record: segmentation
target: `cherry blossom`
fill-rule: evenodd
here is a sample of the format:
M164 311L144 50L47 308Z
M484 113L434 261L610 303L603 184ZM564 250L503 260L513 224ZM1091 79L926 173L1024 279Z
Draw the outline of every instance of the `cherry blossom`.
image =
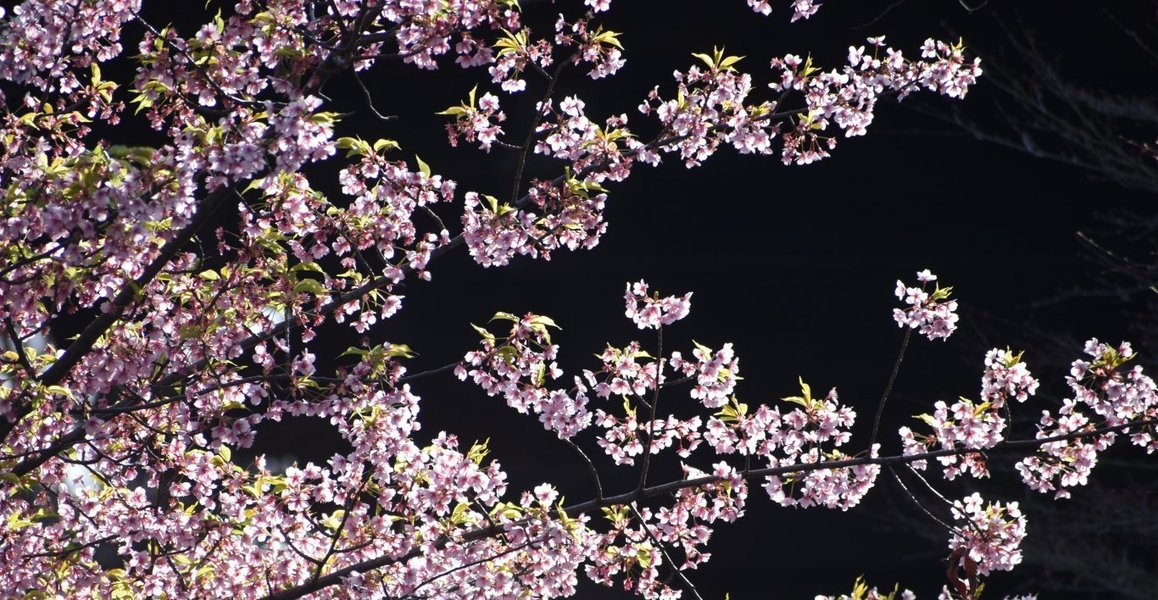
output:
M1020 461L1016 467L1027 486L1042 493L1053 492L1056 498L1069 498L1070 492L1066 488L1084 485L1098 460L1098 453L1116 442L1120 434L1112 429L1134 421L1145 424L1127 430L1130 442L1152 453L1158 446L1154 440L1153 428L1158 416L1158 394L1154 381L1137 365L1128 369L1124 366L1135 357L1129 342L1124 342L1115 347L1101 342L1095 338L1087 341L1083 350L1090 360L1075 360L1066 381L1075 396L1064 399L1057 411L1043 410L1038 424L1037 439L1053 438L1076 432L1111 428L1104 433L1083 438L1062 439L1042 444L1036 454Z
M1006 400L1010 398L1023 402L1038 389L1039 383L1030 373L1021 359L1021 354L1014 355L1008 350L992 349L984 358L985 370L982 377L981 402L975 402L963 397L950 405L943 401L936 401L933 415L923 414L917 417L933 430L929 435L916 434L909 427L902 427L899 431L906 455L920 454L932 449L986 449L994 447L1005 438L1008 415ZM953 479L964 472L976 477L986 477L989 473L985 458L979 452L939 457L946 479ZM913 464L914 468L922 469L926 466L923 460Z
M626 314L641 330L649 328L656 329L665 325L669 325L687 316L690 309L691 292L679 297L672 296L660 298L658 294L648 297L648 284L642 280L633 284L628 284L625 297L627 305Z
M956 313L957 301L949 299L952 291L951 287L941 287L937 283L931 293L926 291L926 283L935 282L936 277L926 269L916 275L922 285L918 287L906 285L898 279L895 293L896 297L908 305L907 309L894 309L894 319L900 327L915 329L930 340L946 340L956 329L959 318Z
M1126 344L1111 348L1092 339L1067 380L1074 397L1042 415L1035 440L1007 440L1010 405L1028 401L1039 386L1016 353L995 349L985 356L980 400L934 403L928 436L902 430L902 455L882 454L883 443L857 444L855 411L832 390L815 398L809 385L776 404L745 400L735 346L671 340L669 326L689 315L691 294L661 297L642 280L626 285L624 329L649 336L606 345L588 368L567 372L560 365L560 327L547 315L500 312L476 329L478 346L451 350L452 364L414 373L416 353L388 324L406 312L404 289L436 278L441 257L458 250L485 268L594 248L608 229L604 214L615 184L669 156L696 167L724 147L803 165L829 156L838 138L866 134L878 101L924 91L961 99L981 72L961 45L928 40L913 60L877 36L849 49L846 65L825 70L803 54L784 54L765 72L720 49L698 53L639 100L639 114L603 113L574 79L602 82L620 75L629 57L619 32L608 28L611 0L560 1L525 25L524 7L514 0L240 1L188 29L149 22L137 1L26 0L0 16L0 81L4 83L0 179L6 198L0 218L0 495L0 590L57 597L568 597L582 576L650 598L675 598L695 586L685 573L708 562L713 530L744 517L753 481L779 506L849 509L870 492L883 467L941 460L948 475L986 472L978 451L1007 445L1036 452L1017 465L1029 488L1061 494L1087 480L1099 452L1121 436L1152 453L1158 394ZM452 431L424 431L423 378L452 373L515 418L534 419L592 471L589 499L563 499L552 473L518 490L483 441L462 440ZM411 127L397 127L399 139L362 139L363 116L395 127L381 73L392 61L397 69L465 69L478 86L458 91L465 100L441 111L450 145L475 145L491 158L509 152L516 170L500 191L450 179L409 150ZM1025 522L1015 503L988 503L974 495L952 504L951 558L984 574L1016 566ZM956 302L926 269L912 288L898 281L896 321L932 339L947 339L957 325ZM309 461L256 454L261 436L291 417L341 438L331 457ZM84 326L74 339L53 339L46 334L63 319ZM626 490L602 489L606 468L639 483ZM358 108L332 96L334 80L358 88ZM792 22L815 14L819 2L790 0ZM770 14L773 2L748 0L755 13Z
M865 582L863 577L858 577L854 583L851 594L844 594L828 596L824 595L817 595L814 600L856 600L860 599L867 600L915 600L917 597L915 593L908 589L901 591L898 586L895 586L892 591L886 592L882 591L875 586L871 587Z
M975 493L961 500L955 501L952 506L952 515L962 524L957 527L949 543L950 548L961 553L960 560L974 561L978 574L985 575L995 570L1011 570L1022 561L1020 545L1026 534L1026 519L1019 509L1017 502L1002 503L985 501L979 494Z

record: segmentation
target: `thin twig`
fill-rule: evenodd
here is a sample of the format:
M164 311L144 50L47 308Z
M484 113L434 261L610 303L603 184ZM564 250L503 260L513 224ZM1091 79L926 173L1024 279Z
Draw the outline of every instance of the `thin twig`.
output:
M896 482L911 502L920 509L923 513L948 531L955 531L955 528L943 521L926 508L907 487L896 471L894 465L888 465L888 470ZM938 497L945 499L938 492ZM917 474L916 470L911 472Z
M566 438L559 438L581 456L593 478L595 485L598 499L603 499L603 489L598 471L591 460L583 450L575 443L571 440Z
M655 385L652 401L649 407L649 416L646 428L647 444L642 459L639 482L636 490L642 490L646 487L646 483L652 451L654 445L655 429L655 421L658 411L658 403L661 389L659 384L661 380L664 363L663 354L662 326L657 331L657 341Z
M520 149L514 177L510 202L513 204L518 200L526 161L537 129L543 115L546 104L554 94L555 85L562 71L571 60L567 59L559 62L552 74L548 74L533 61L531 61L548 80L547 88L538 104L526 137Z
M315 579L321 576L324 566L338 551L338 545L349 517L352 511L353 505L373 474L372 470L366 469L364 475L355 492L349 494L339 523L333 532L333 536L328 550L326 554L316 566L313 577Z
M403 376L398 379L396 383L402 383L411 381L415 379L438 374L452 370L461 364L461 362L455 362L432 369Z
M355 80L363 93L364 98L369 109L380 121L387 122L398 119L398 116L394 115L387 116L380 113L374 104L372 96L370 92L359 74L355 71L351 71Z
M429 577L417 585L405 598L417 598L416 594L419 589L441 578L458 571L490 562L507 555L535 545L546 540L546 536L535 539L531 539L522 544L515 546L509 548L491 556L464 563L458 566L438 574Z
M879 429L880 422L883 414L885 405L895 382L911 336L912 328L906 328L904 334L901 346L885 389L879 402L870 437L869 448L871 449L875 445Z
M17 355L18 362L24 369L29 378L34 381L38 380L37 374L25 351L23 342L19 335L11 318L6 316L4 323L13 346L13 350Z
M874 25L880 21L889 13L894 9L907 1L908 0L896 0L887 6L874 17L868 21L854 27L851 29L863 29Z
M677 566L674 560L668 552L666 546L654 535L649 526L645 523L643 518L633 503L627 506L639 521L642 528L649 538L654 542L673 569L675 573L681 580L689 591L699 600L704 600L695 585L690 581L684 573L682 568Z

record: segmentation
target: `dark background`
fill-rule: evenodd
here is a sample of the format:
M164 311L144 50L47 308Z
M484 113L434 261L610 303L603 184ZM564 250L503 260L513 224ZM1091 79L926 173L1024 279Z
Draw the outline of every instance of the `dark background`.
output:
M623 317L623 284L643 278L666 295L694 291L691 317L665 330L665 350L690 351L692 338L714 348L730 340L741 358L740 400L755 405L795 393L798 375L821 391L835 386L860 416L850 453L866 444L871 420L903 336L891 319L895 281L928 266L953 288L961 304L961 329L947 344L914 338L889 404L882 438L884 454L900 451L893 430L937 401L977 395L984 351L994 346L1026 349L1027 364L1043 380L1037 406L1023 409L1029 419L1067 393L1060 371L1086 338L1131 339L1143 350L1155 342L1136 326L1137 300L1093 298L1070 292L1096 289L1096 269L1075 233L1108 230L1099 219L1122 209L1151 214L1153 198L1080 170L980 141L933 115L955 100L913 97L900 106L883 101L867 137L842 140L830 159L807 167L784 167L777 157L742 157L726 150L690 172L674 159L654 169L640 166L626 183L611 186L607 234L592 252L557 253L549 263L519 257L506 269L482 269L460 250L433 263L433 282L408 284L403 313L372 330L374 339L408 344L418 352L412 373L454 362L478 343L469 323L483 323L497 311L548 314L560 324L561 365L570 373L597 365L591 354L636 339L655 345ZM635 108L654 84L670 96L672 71L690 66L690 55L722 44L763 87L770 57L810 53L822 67L843 65L848 47L877 34L915 58L925 37L957 38L998 62L1009 45L1003 27L1034 33L1067 74L1095 88L1132 93L1151 92L1152 74L1142 77L1138 52L1102 14L1097 2L989 3L971 11L954 0L828 2L812 20L790 25L788 2L775 2L772 17L757 16L740 0L709 2L616 1L604 23L622 34L628 64L616 78L594 83L573 74L561 84L563 94L580 93L593 120L622 112L644 123ZM917 522L924 536L900 512L921 518L883 475L865 503L848 513L773 507L755 481L744 520L717 528L709 548L713 561L689 575L705 598L801 598L848 591L858 574L888 588L896 581L930 599L941 589L947 538L931 523ZM380 111L401 117L390 125L363 118L344 121L338 134L394 138L464 190L506 196L514 168L513 155L447 146L439 110L458 103L476 81L493 90L484 73L447 65L433 74L397 64L379 66L367 76ZM570 502L594 495L584 466L531 417L522 416L472 386L446 376L415 381L426 437L448 429L466 442L489 437L493 457L504 465L517 492L545 479L557 484ZM259 436L259 450L289 459L324 461L339 448L336 437L313 421L286 421ZM983 79L959 106L976 119L1001 127L1000 95ZM508 133L520 140L542 83L530 78L527 95L504 99ZM999 474L994 480L941 486L956 498L975 490L995 499L1021 499L1025 491ZM1037 586L1041 568L1026 564L1021 572L991 578L989 598ZM337 110L365 111L353 82L339 77L326 90ZM630 489L635 473L598 459L610 493ZM548 25L567 4L526 6L530 22ZM1153 18L1153 3L1136 1L1118 7L1133 18ZM344 348L356 340L321 337L315 352ZM558 164L536 160L532 174L556 176ZM1063 361L1055 359L1058 335L1074 341ZM581 597L615 596L588 583ZM678 391L669 394L668 407L687 401ZM656 479L677 473L670 464L655 471ZM1032 437L1032 426L1022 423L1015 437ZM600 456L590 432L579 439ZM1030 512L1029 535L1041 527ZM1102 239L1115 242L1112 226Z

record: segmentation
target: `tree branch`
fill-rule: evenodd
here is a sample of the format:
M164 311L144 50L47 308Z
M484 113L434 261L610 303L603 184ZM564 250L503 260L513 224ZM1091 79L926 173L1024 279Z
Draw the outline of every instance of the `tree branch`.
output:
M744 471L740 474L747 480L762 477L811 472L867 465L905 465L938 457L969 454L1004 449L1036 448L1049 443L1088 437L1158 424L1158 420L1134 422L1036 439L1010 440L1000 443L993 448L962 448L931 451L919 454L878 457L867 456L833 461L789 465ZM680 490L718 483L724 478L716 476L705 476L696 478L670 482L599 499L579 503L551 511L556 518L562 512L571 515L590 512L609 506L624 505L673 493ZM303 584L283 589L268 595L262 600L286 600L301 597L337 584L353 573L365 573L382 567L407 561L424 553L420 547L398 556L383 556L349 565ZM433 543L440 549L449 543L473 542L500 534L506 527L523 523L519 521L464 531L451 537L443 536Z

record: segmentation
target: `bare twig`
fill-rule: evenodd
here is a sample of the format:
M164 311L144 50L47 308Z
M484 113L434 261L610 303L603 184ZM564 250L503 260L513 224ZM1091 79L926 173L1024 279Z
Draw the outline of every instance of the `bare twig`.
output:
M662 379L662 373L664 365L662 327L657 329L657 340L655 388L650 406L646 432L647 442L641 462L640 477L637 490L643 490L646 484L652 451L654 446L655 428L655 420L657 416L660 393L661 389L659 384Z
M633 504L629 504L628 507L639 522L642 528L649 538L654 542L668 562L675 573L683 583L686 588L699 600L704 600L696 587L677 564L667 550L666 545L657 538L646 523L641 515Z
M876 412L870 437L869 448L871 449L876 442L880 423L884 410L885 405L895 382L911 336L912 328L906 328L903 337L902 343L892 370L881 398Z

